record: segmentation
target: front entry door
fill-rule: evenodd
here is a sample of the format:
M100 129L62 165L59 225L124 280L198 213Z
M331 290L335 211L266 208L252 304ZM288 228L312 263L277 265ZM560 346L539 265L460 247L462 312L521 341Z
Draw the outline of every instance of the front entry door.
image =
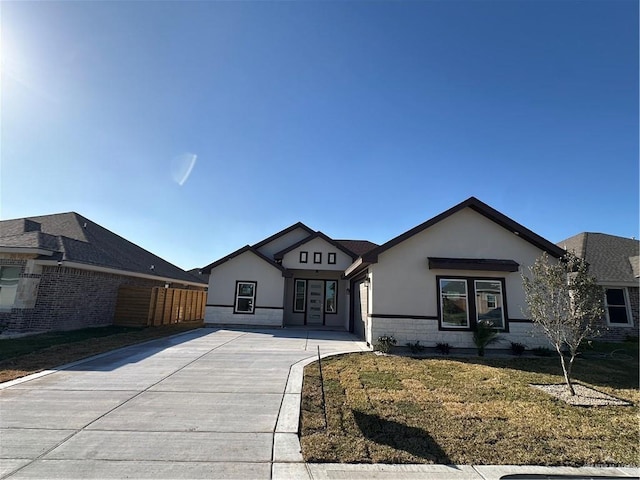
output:
M307 325L324 325L324 314L323 310L324 298L324 281L320 280L308 280L308 293L307 316Z

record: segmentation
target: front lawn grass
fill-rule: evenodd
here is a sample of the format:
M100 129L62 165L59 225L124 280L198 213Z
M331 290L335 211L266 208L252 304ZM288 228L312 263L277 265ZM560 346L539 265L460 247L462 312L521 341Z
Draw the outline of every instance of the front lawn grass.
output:
M466 357L412 358L396 356L379 356L372 353L352 354L328 358L322 362L327 407L328 429L324 428L318 365L314 363L305 368L301 418L301 441L304 458L309 462L378 463L500 464L639 466L638 385L638 343L624 343L611 346L599 345L576 360L573 378L578 382L614 396L633 402L633 407L573 407L529 386L529 384L564 383L558 357Z
M15 338L0 339L0 382L4 382L44 370L53 368L94 355L130 345L158 338L172 335L203 326L201 321L190 323L140 328L112 326L82 329L72 331L52 332Z

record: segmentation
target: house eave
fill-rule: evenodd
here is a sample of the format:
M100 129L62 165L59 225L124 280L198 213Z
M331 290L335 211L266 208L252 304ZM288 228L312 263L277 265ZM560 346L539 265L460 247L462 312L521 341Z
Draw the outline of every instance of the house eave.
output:
M344 274L344 278L348 279L356 275L369 266L373 262L367 262L363 257L359 257L356 261L345 270Z
M76 262L63 260L59 261L55 260L36 260L37 264L45 266L55 266L64 267L110 274L140 278L171 283L177 283L183 285L195 286L203 288L207 286L207 284L163 276L123 270Z
M4 246L0 246L0 253L19 254L31 255L35 255L52 256L55 251L34 247L18 247Z

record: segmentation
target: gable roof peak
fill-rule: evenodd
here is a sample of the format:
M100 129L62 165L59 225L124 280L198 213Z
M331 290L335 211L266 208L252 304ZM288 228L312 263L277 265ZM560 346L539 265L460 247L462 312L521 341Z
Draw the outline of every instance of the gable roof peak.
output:
M466 208L470 208L502 227L511 232L540 249L547 252L558 259L563 256L566 251L508 217L492 207L473 196L472 196L419 225L375 248L366 253L362 256L363 261L371 263L376 262L379 254L428 228L458 212Z

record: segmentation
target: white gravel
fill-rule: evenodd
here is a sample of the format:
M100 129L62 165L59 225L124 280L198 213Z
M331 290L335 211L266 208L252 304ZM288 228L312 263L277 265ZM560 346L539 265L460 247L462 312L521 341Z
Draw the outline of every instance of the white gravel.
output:
M578 406L629 406L633 404L628 401L620 399L588 387L578 384L573 384L575 392L574 396L570 395L566 384L531 384L532 387L542 390L551 395L571 405Z

